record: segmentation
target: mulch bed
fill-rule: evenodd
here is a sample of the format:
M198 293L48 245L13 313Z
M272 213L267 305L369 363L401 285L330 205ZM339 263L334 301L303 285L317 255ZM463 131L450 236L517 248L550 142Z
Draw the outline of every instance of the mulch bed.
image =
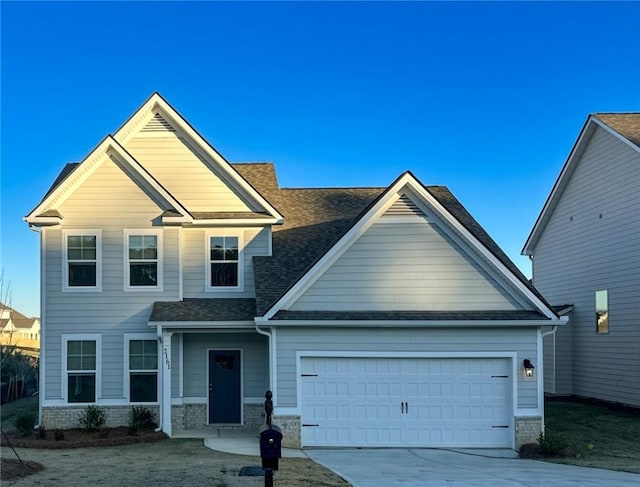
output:
M164 432L156 432L152 429L139 430L137 435L130 435L128 427L118 427L116 428L106 428L99 432L90 432L80 429L56 430L61 431L61 435L55 431L46 431L44 438L35 434L24 437L14 433L8 433L10 445L3 434L1 445L5 447L10 446L24 448L56 449L117 446L160 441L168 437Z
M41 464L31 461L26 461L22 462L17 459L8 459L2 458L1 463L0 478L4 481L12 480L28 476L43 470L44 468Z

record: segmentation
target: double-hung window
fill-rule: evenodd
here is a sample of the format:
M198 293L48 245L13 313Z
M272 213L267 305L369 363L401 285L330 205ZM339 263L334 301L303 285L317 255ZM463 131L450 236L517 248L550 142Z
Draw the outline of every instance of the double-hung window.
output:
M64 348L64 381L66 385L66 397L68 403L95 403L97 397L96 393L99 389L100 351L101 341L99 335L63 335Z
M238 291L242 290L243 282L242 269L242 240L240 235L208 233L206 237L207 257L206 289L212 291Z
M161 290L163 277L162 270L162 232L154 230L126 230L125 235L125 290Z
M158 345L157 340L154 336L129 334L125 338L125 345L127 348L128 365L127 363L128 377L128 393L129 401L133 403L153 403L158 401Z
M63 290L68 291L99 291L101 287L101 230L64 230L63 235Z

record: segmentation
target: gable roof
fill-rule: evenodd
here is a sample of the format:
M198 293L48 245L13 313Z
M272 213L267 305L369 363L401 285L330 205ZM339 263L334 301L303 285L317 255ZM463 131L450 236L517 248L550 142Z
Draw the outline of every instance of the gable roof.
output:
M268 198L277 204L285 217L285 224L273 232L273 255L269 257L254 256L254 270L258 316L274 316L279 310L274 307L341 239L377 205L387 196L392 195L409 182L416 188L425 192L487 252L518 287L545 311L546 316L556 316L550 306L528 280L445 186L424 186L408 171L387 188L332 188L300 189L264 189L273 192ZM265 169L245 165L239 168L249 180Z
M522 251L522 255L533 255L535 247L561 196L576 168L594 133L598 127L608 132L621 142L640 153L640 113L631 112L629 113L597 113L589 115L563 166L524 245Z
M124 146L134 136L151 120L159 114L165 123L176 129L180 136L185 137L193 143L195 149L204 156L204 160L212 161L229 179L229 181L237 186L246 198L252 200L274 219L274 223L282 223L282 217L271 203L259 192L203 137L195 129L182 115L157 92L154 92L129 118L115 133L113 137Z
M81 163L67 164L42 200L23 220L33 224L47 224L56 223L64 216L57 213L57 208L72 195L76 188L88 178L106 161L113 157L131 169L138 185L145 186L160 200L164 202L165 210L171 210L171 212L163 215L163 221L181 222L194 220L190 214L144 167L111 136L106 136L89 154Z

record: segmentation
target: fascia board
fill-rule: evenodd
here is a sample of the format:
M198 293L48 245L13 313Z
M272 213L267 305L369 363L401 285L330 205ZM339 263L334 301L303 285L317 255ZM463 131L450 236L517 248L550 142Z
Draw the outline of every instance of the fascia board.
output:
M521 327L534 327L558 325L565 325L568 321L562 320L267 320L255 321L261 326L284 327L298 327L302 326L325 327L351 327L355 328L372 327L437 328L462 327L468 328Z
M206 321L148 321L148 326L157 328L160 327L163 329L246 329L255 329L255 323L251 321L222 321L218 322Z
M30 224L37 225L54 226L60 224L62 220L62 217L40 217L36 216L32 217L27 216L22 218L24 219L22 220Z
M331 265L371 226L376 218L387 210L399 197L398 191L407 184L409 180L414 178L408 173L404 173L387 189L383 195L352 227L346 234L313 265L311 269L296 282L264 315L265 319L270 319L281 309L292 303L312 285L322 274Z
M284 221L273 218L274 219L198 219L192 221L193 226L208 226L212 225L221 226L268 226L276 224L282 224Z
M529 235L521 252L522 255L532 256L538 240L560 197L588 143L595 130L595 124L602 126L594 117L590 115L584 125L561 170Z
M116 133L113 137L124 146L137 132L137 129L149 120L157 110L161 111L163 116L169 119L172 124L191 140L205 156L216 163L218 167L228 175L245 193L268 211L277 220L284 221L283 216L232 167L229 162L196 131L183 116L169 104L157 91L144 103Z
M557 320L557 315L529 289L524 284L520 279L516 276L483 244L463 225L432 195L417 180L413 179L412 186L425 201L457 232L486 260L501 274L519 291L540 311L546 316L553 320Z

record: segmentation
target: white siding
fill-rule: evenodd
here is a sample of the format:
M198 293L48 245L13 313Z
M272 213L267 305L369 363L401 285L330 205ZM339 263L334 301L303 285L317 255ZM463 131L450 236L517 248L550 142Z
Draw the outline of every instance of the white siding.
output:
M297 386L296 353L300 351L396 352L435 352L468 353L470 357L475 352L512 352L517 354L516 365L518 376L517 408L537 408L537 381L521 378L521 365L524 358L529 358L534 364L538 362L537 352L537 330L533 328L484 328L475 330L465 329L392 329L292 328L279 328L277 335L277 407L297 407Z
M163 258L164 284L163 291L124 292L124 229L149 229L162 212L137 185L130 180L116 165L107 161L59 208L64 218L62 227L45 229L47 246L44 265L47 277L44 308L46 319L46 381L44 395L46 400L63 398L60 386L62 358L61 353L61 335L65 333L102 333L102 399L124 400L123 387L124 342L122 333L149 332L148 321L153 301L178 300L178 229L155 227L163 232ZM88 292L62 291L62 229L102 228L102 292Z
M161 137L135 137L126 145L126 149L178 200L190 211L246 212L251 210L248 205L244 203L240 197L231 190L218 174L215 174L199 155L195 152L180 138L173 134L166 133Z
M374 224L291 306L291 310L444 310L449 311L476 310L513 310L522 308L502 286L455 242L436 225L423 219L417 219L413 222L388 223L394 217L385 217L386 223L379 222Z
M243 349L243 383L244 397L263 397L269 387L268 352L268 342L266 337L253 333L228 334L184 334L184 397L192 397L207 398L208 390L207 382L208 372L207 368L208 358L207 349Z
M249 229L230 229L230 235L234 235L238 231L242 232L243 250L243 275L244 288L243 292L235 291L205 291L207 264L209 266L206 237L205 239L206 229L186 229L183 234L184 297L189 298L231 297L235 298L248 297L255 297L255 290L253 268L253 256L260 255L268 255L269 249L269 229L251 228Z
M534 284L552 304L574 304L568 331L559 331L556 343L555 393L574 394L640 406L640 190L640 154L602 129L597 128L555 208L534 250L533 270ZM609 290L609 334L596 334L594 302L595 290ZM552 364L547 361L546 369L553 374Z

